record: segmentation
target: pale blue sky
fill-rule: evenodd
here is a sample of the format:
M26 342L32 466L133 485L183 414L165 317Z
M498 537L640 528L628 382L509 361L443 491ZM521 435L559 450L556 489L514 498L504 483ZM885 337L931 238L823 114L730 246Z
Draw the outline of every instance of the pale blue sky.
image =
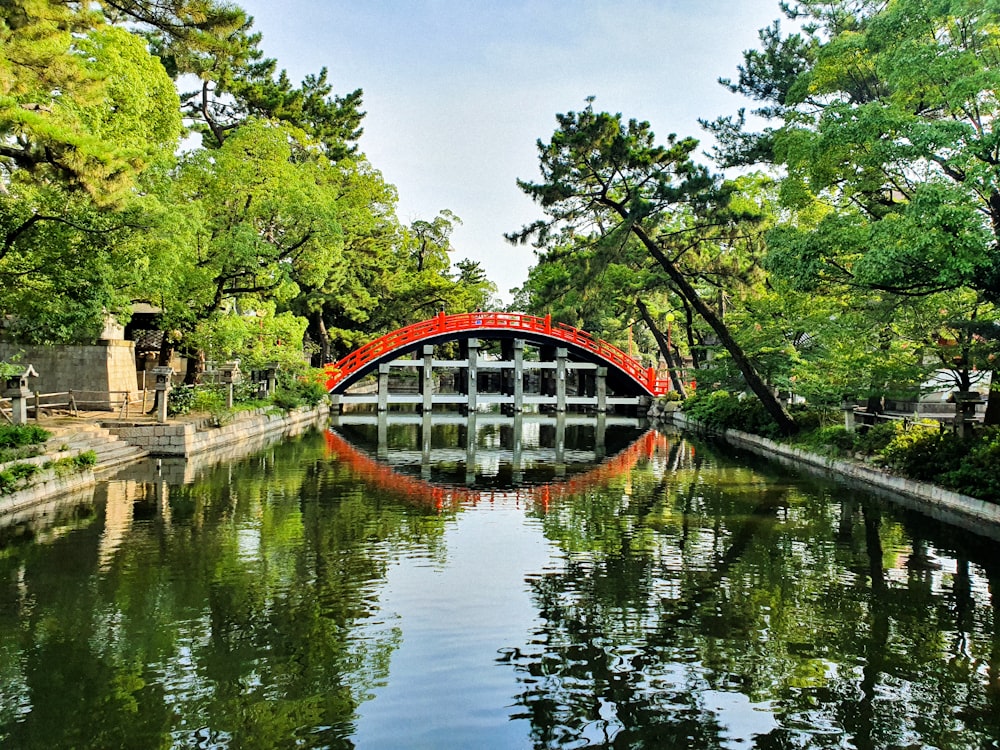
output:
M509 289L522 284L535 258L530 247L511 247L501 236L541 216L538 210L516 187L515 179L537 177L537 139L549 140L555 126L555 114L583 108L587 96L596 96L594 107L649 121L656 133L706 138L696 120L734 113L745 102L717 84L718 77L735 77L742 51L757 46L757 31L780 16L777 0L534 0L465 0L351 0L237 0L255 19L255 28L263 34L262 49L297 81L325 66L337 94L363 88L365 117L361 149L399 193L400 220L429 219L447 208L464 220L453 236L456 260L465 256L481 262L507 302Z

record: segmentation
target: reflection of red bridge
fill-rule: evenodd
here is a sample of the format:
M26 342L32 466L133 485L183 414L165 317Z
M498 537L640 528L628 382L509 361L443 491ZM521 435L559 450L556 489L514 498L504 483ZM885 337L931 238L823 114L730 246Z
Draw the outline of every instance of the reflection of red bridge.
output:
M343 393L349 385L362 376L375 370L380 363L390 361L402 353L415 350L419 345L474 338L497 339L519 339L542 345L565 347L575 360L605 367L618 374L619 379L631 383L633 391L649 396L663 395L669 388L669 380L658 379L654 368L643 368L639 362L616 347L581 330L561 323L553 324L549 315L543 318L518 313L482 312L447 315L443 312L433 318L395 330L361 347L327 368L327 388L335 393Z
M398 473L386 464L374 459L331 430L326 430L327 454L349 467L361 479L416 503L429 504L438 509L456 507L463 504L474 504L495 496L511 497L514 493L519 500L529 501L547 507L550 502L582 491L589 487L628 472L641 460L648 460L658 453L665 455L670 447L667 437L654 430L649 430L626 449L593 469L564 481L535 486L526 486L510 491L475 490L461 487L437 485L418 478Z

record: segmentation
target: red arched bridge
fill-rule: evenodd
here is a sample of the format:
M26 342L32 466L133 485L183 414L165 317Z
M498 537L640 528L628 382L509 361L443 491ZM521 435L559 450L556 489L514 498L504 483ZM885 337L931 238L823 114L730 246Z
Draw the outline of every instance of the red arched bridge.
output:
M421 345L431 345L454 340L489 339L510 339L526 341L541 346L566 348L569 360L607 368L609 376L618 386L618 390L637 396L659 396L669 391L669 380L658 378L654 367L645 368L630 355L582 330L561 323L553 324L550 316L540 317L517 313L495 312L479 312L447 315L443 312L432 318L395 330L359 348L326 368L328 376L327 387L331 393L342 394L357 380L405 353L418 350Z

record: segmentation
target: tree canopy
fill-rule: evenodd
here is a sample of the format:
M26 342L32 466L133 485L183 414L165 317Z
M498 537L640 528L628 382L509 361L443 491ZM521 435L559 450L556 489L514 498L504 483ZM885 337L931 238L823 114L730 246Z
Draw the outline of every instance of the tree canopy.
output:
M264 53L252 20L239 6L214 0L108 0L86 5L45 0L15 0L0 7L0 311L8 340L41 343L92 342L110 314L126 322L133 302L148 302L161 310L161 324L186 353L228 339L236 318L255 315L258 321L297 315L324 357L443 308L461 312L484 304L494 289L474 262L452 266L450 229L459 219L449 212L404 228L395 216L396 192L360 151L362 90L337 95L324 67L297 85Z

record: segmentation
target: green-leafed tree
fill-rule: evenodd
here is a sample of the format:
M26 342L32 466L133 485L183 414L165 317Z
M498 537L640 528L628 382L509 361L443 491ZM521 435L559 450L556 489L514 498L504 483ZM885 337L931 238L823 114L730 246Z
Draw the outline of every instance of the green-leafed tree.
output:
M165 317L183 332L216 315L253 308L264 299L284 305L299 293L299 282L311 288L323 284L340 273L343 242L340 201L346 179L343 169L310 150L311 143L296 140L297 132L283 125L254 119L232 133L218 150L193 152L183 159L173 190L173 203L183 206L183 215L189 220L175 235L177 242L166 244L164 261L174 263L174 273L162 276L166 289L149 288L149 301L165 304Z
M147 228L143 205L148 201L136 189L144 174L170 165L182 130L177 95L161 64L147 52L140 38L122 29L101 25L84 35L76 36L61 61L69 70L64 77L71 89L34 109L25 105L38 90L3 99L10 107L0 106L0 173L0 313L10 317L8 333L20 341L39 343L90 342L99 335L108 312L127 315L135 269L143 263L139 238ZM14 91L27 84L18 70L13 70ZM81 90L75 87L76 75L87 79ZM19 119L17 111L25 111L33 116ZM7 48L13 55L17 43Z
M726 164L773 162L787 171L781 192L789 217L770 234L769 267L804 290L847 289L906 305L907 300L973 292L973 303L961 306L973 317L948 323L974 344L956 365L959 370L976 366L992 369L997 354L1000 286L1000 145L994 124L1000 111L1000 66L996 63L1000 40L1000 9L987 0L894 0L888 3L811 0L787 4L787 15L799 22L800 31L784 36L778 23L761 33L761 49L747 52L737 80L725 83L762 103L756 114L771 121L763 132L750 132L741 115L708 124L721 141L720 156ZM987 421L1000 420L1000 394L992 391ZM927 339L938 337L934 319L928 321ZM957 380L968 385L968 373Z
M675 290L714 333L751 390L783 433L795 432L795 422L769 388L715 306L711 305L682 269L682 258L728 235L744 217L729 206L733 188L690 159L697 146L696 140L669 138L665 146L658 145L648 123L623 120L621 116L595 112L590 105L583 112L558 115L559 126L550 143L539 143L542 182L519 182L521 188L543 207L548 216L511 237L523 241L534 236L540 247L569 233L586 235L619 231L630 233L658 265Z

